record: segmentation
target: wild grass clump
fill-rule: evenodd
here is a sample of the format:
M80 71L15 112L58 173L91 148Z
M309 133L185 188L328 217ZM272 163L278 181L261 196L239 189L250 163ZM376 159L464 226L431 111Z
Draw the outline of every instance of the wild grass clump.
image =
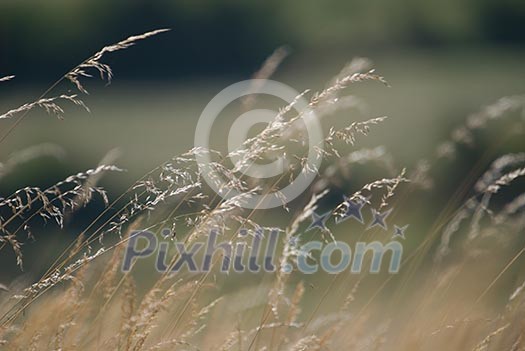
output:
M99 195L106 206L38 280L22 286L0 286L4 298L0 307L0 344L8 350L326 350L331 349L380 350L524 350L523 316L525 311L524 276L518 267L525 249L523 240L525 193L515 194L525 173L525 158L522 152L499 155L471 172L430 226L418 225L406 247L399 275L351 274L347 271L336 275L320 274L309 277L297 272L285 273L280 269L303 254L299 246L310 239L389 242L393 234L364 227L341 239L341 229L351 225L342 221L335 231L330 226L304 234L312 214L332 208L329 221L339 221L352 202L365 203L375 211L392 211L392 219L403 221L405 205L416 201L423 214L426 204L419 200L420 193L437 192L434 171L440 167L453 167L453 157L461 153L462 147L476 148L477 132L506 117L523 111L525 99L517 96L503 99L468 118L429 158L422 159L414 165L399 165L385 147L359 148L360 140L381 127L387 117L375 115L360 121L350 117L345 127L333 128L335 112L361 106L363 102L347 92L366 80L388 85L383 77L375 73L366 59L356 59L349 63L318 93L303 92L300 96L308 99L308 108L294 113L295 102L283 107L265 129L228 154L196 147L159 165L134 182L126 191L112 200L97 183L104 172L121 172L110 155L93 169L73 175L46 189L27 186L0 200L0 251L14 250L19 267L23 267L23 240L50 219L62 227L66 217ZM190 245L206 238L211 230L220 228L222 237L236 246L263 231L271 231L265 210L244 208L245 201L256 195L268 196L304 168L317 173L313 185L292 206L283 202L281 214L285 221L276 272L250 275L220 274L221 256L214 256L209 273L170 272L180 255L167 256L167 273L148 272L147 263L135 261L130 272L120 270L126 245L135 230L150 230L160 235L168 229L173 239ZM0 144L33 109L39 107L59 117L64 112L60 104L67 101L88 109L77 94L48 96L62 81L70 81L80 94L88 94L81 80L96 71L103 80L112 81L112 69L101 60L105 54L128 48L136 42L167 31L160 29L110 44L68 72L38 99L2 114L0 119L16 119L0 140ZM261 182L239 175L239 170L266 159L290 149L288 168L284 174ZM323 145L316 146L317 157L325 159L319 171L309 164L305 147L309 139L300 117L314 111L328 129ZM225 193L236 191L239 195L222 198L209 189L195 160L200 153L213 156L211 177L224 187ZM379 164L382 174L365 182L348 187L350 171L369 163ZM257 78L268 78L288 53L283 47L277 50L256 74ZM245 108L256 103L252 98L242 101ZM227 162L231 156L240 161L234 165Z

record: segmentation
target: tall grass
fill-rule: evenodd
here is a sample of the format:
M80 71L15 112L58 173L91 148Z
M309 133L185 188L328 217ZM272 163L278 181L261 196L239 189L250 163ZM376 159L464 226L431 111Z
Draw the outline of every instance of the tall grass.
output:
M23 239L50 219L63 226L64 219L99 194L106 206L37 281L25 286L0 286L5 297L1 304L0 343L8 350L317 350L340 349L363 350L525 350L523 324L525 278L518 268L525 250L523 239L525 196L517 193L525 173L523 153L497 155L498 150L476 164L431 225L417 225L406 242L401 271L396 275L352 274L345 272L336 275L318 274L310 278L298 272L240 275L219 273L221 257L215 256L210 273L151 273L150 262L134 262L132 272L123 273L120 268L130 234L136 230L151 230L159 235L168 228L176 240L191 244L204 239L214 227L222 229L224 238L235 245L244 243L246 233L251 236L270 228L265 210L245 210L242 205L250 196L265 195L282 186L308 164L304 146L307 138L300 114L314 111L328 128L323 148L316 149L325 162L314 183L292 208L284 204L279 214L287 223L283 230L278 269L303 254L292 244L309 240L304 232L313 213L332 208L330 224L343 216L351 201L363 201L377 211L392 209L395 222L416 218L405 211L414 200L424 209L428 204L419 200L420 194L440 194L435 187L439 168L454 167L453 159L465 148L476 148L478 133L523 111L525 98L517 96L504 98L468 118L430 156L412 165L397 165L394 156L382 147L358 149L360 140L381 127L386 117L373 117L358 122L350 118L345 127L335 129L334 113L363 104L347 91L365 81L388 83L371 69L368 60L356 59L349 63L317 94L306 91L299 96L309 98L308 110L294 113L294 103L282 108L271 124L232 153L241 161L233 167L225 160L234 155L196 148L174 157L148 172L121 195L111 200L97 182L102 173L120 171L111 155L93 169L73 175L46 189L28 186L1 200L0 251L14 250L19 267L23 268ZM159 29L107 46L68 72L38 99L2 114L0 119L16 119L0 139L0 144L33 109L39 107L62 118L64 112L61 104L68 101L88 109L79 96L88 93L81 81L95 72L109 82L112 77L111 67L101 61L103 56L165 31ZM285 175L258 182L237 175L240 168L262 159L270 159L282 150L293 150ZM342 223L308 234L329 242L337 238L350 242L362 240L390 241L391 233ZM200 153L211 154L216 181L227 179L226 192L236 190L242 194L226 199L216 196L206 185L194 158ZM358 164L379 163L384 174L348 190L349 174ZM286 49L278 49L254 76L268 79L286 55ZM69 81L79 94L49 96L61 84ZM165 264L174 266L179 256L174 253ZM255 103L252 96L242 102L246 109ZM1 78L2 83L14 77Z

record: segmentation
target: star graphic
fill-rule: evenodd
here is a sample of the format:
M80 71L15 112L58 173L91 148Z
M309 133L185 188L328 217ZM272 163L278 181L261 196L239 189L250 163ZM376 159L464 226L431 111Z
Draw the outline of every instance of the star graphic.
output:
M385 230L389 229L388 228L385 222L386 218L389 216L393 209L390 209L381 213L378 211L374 209L372 209L373 219L371 223L369 225L367 229L369 229L375 226L379 226L383 228Z
M365 204L365 202L363 201L354 201L349 198L345 196L344 197L344 202L346 203L347 207L342 217L338 218L336 222L339 224L340 223L352 217L354 218L361 223L364 223L361 211Z
M297 236L293 236L289 238L288 243L291 247L295 248L299 246L299 237Z
M327 220L331 214L331 210L321 215L319 215L315 212L312 213L312 222L308 228L307 227L306 232L316 228L320 228L321 230L326 231L327 230L326 223Z
M395 238L399 237L403 239L405 239L405 232L409 225L406 225L402 227L400 227L396 225L394 225L394 231L393 238Z

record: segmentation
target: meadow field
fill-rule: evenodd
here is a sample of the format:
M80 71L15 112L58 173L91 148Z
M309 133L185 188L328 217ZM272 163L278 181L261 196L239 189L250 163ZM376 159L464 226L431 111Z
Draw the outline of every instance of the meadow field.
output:
M433 50L427 48L366 50L367 59L345 48L326 52L278 48L253 64L252 73L178 78L173 80L146 79L132 80L111 67L114 61L138 54L142 65L155 65L156 54L143 44L168 38L175 29L148 31L85 53L86 60L71 63L56 83L17 84L16 71L0 76L0 350L524 350L525 228L525 84L524 51L512 47ZM227 100L207 134L200 132L207 109L223 89L252 78L231 103ZM205 254L187 255L197 245L206 244L216 233L224 246ZM279 173L266 176L262 169L278 160L283 166ZM278 93L285 86L297 92L289 102ZM305 184L303 190L292 196L285 191L290 184ZM254 117L244 136L240 121ZM230 144L237 135L245 138L232 149ZM198 144L200 136L208 140L209 149ZM261 122L264 112L271 110L271 120ZM266 83L275 89L262 95Z

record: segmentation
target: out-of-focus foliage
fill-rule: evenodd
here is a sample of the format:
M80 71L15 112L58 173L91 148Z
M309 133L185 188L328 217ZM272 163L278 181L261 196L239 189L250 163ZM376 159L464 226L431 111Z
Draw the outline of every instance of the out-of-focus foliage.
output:
M19 79L26 77L48 79L46 72L63 70L65 66L105 43L119 40L131 32L139 32L160 27L170 27L174 29L172 36L163 43L167 60L171 61L172 71L166 72L164 63L162 73L154 68L140 73L150 77L155 73L160 77L196 75L204 76L210 73L229 74L244 74L253 70L253 63L281 44L289 44L295 49L334 48L344 50L366 47L382 49L427 46L451 46L524 45L525 37L522 28L525 21L525 2L518 0L433 0L427 1L405 0L392 1L376 0L365 1L345 0L310 1L219 1L206 0L190 2L168 1L124 1L76 0L20 1L6 0L0 4L0 65L2 71L25 72ZM44 71L39 67L28 68L36 55L46 67Z

